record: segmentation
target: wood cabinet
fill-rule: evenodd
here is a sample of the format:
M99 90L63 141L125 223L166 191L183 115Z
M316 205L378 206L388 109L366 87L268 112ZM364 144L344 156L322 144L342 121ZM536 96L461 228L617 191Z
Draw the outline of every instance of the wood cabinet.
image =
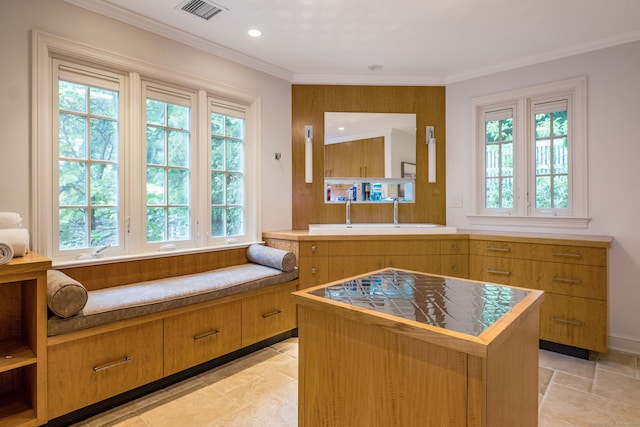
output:
M247 346L290 330L296 328L296 307L290 294L297 290L297 282L291 282L274 288L266 288L255 291L249 296L242 298L242 347Z
M581 246L572 241L566 244L504 241L471 239L470 246L470 278L480 280L544 290L546 294L540 313L540 338L547 341L599 352L607 352L607 247Z
M378 178L385 177L384 150L384 137L378 137L339 143L325 145L324 155L325 177L373 177Z
M24 257L15 258L8 263L0 266L0 426L34 426L46 423L47 369L46 324L47 307L46 302L46 270L51 267L51 260L31 251Z
M170 317L164 318L164 376L170 375L213 359L241 348L241 339L242 305L241 301L233 301L218 304Z
M163 320L159 319L154 321L89 336L49 347L49 363L52 368L48 370L48 415L51 419L162 378L163 374Z

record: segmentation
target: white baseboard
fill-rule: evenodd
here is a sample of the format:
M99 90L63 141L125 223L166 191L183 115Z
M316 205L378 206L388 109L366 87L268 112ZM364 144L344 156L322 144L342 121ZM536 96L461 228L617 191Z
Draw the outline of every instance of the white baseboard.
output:
M640 341L636 339L625 338L612 336L609 336L609 348L613 350L623 351L623 352L636 354L640 355Z

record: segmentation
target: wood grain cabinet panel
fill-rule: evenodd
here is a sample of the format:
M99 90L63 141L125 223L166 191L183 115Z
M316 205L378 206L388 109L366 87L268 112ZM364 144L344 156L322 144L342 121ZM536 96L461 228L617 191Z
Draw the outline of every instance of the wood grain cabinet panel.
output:
M241 318L242 304L240 300L226 303L218 304L164 319L164 375L166 376L200 364L241 348Z
M328 282L328 258L325 256L320 256L318 257L301 257L299 260L299 278L300 288L310 287Z
M48 352L48 418L51 419L162 378L163 374L163 324L162 319L126 328L99 334L49 347Z
M346 278L368 272L370 271L382 269L386 266L385 255L354 255L348 256L330 256L328 259L328 265L329 271L328 280L329 282Z
M242 347L247 346L295 328L297 322L296 307L290 294L298 289L298 280L284 284L261 289L242 299Z
M448 276L464 278L469 278L469 254L456 255L448 254L442 254L440 261L440 274Z
M389 267L410 270L427 273L437 274L441 274L441 259L440 255L394 255L386 257L385 267Z
M547 293L544 302L541 306L540 315L540 338L547 341L556 342L580 348L601 352L607 352L607 337L606 333L607 317L607 305L606 301Z
M603 300L607 300L607 271L606 267L593 266L587 266L576 264L569 264L545 262L533 261L532 271L534 276L533 281L536 288L547 292L571 296L576 296Z

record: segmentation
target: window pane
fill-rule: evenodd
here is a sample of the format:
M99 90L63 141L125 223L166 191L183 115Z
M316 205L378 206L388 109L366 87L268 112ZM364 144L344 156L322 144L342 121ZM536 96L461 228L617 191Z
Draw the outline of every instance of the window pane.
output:
M147 208L147 242L159 242L165 240L165 208Z
M90 90L90 114L92 115L105 117L113 119L116 119L118 115L118 93L113 91L92 87Z
M90 237L90 246L95 247L109 245L116 245L118 242L118 214L116 208L99 208L91 210L92 214Z
M117 206L118 196L118 172L117 165L109 163L92 163L90 166L90 183L91 205L96 206Z
M147 126L147 163L155 165L166 165L165 154L165 150L166 146L165 141L165 129L151 126Z
M232 236L240 235L244 233L243 214L243 209L240 207L232 207L227 209L227 235Z
M220 138L212 138L211 146L212 160L211 168L214 170L224 170L224 161L225 163L224 154L224 139Z
M165 203L165 169L161 168L147 167L147 205L161 205Z
M499 208L500 206L499 179L495 178L491 178L486 180L486 200L485 204L486 208Z
M227 174L227 204L242 204L243 198L243 180L242 175L238 174Z
M68 161L59 161L59 180L58 184L59 196L59 206L87 206L87 181L86 166L84 162Z
M59 81L59 98L58 103L60 111L61 110L83 113L87 113L87 86L69 82Z
M236 140L227 140L227 170L232 171L240 171L242 170L244 154L243 151L243 142Z
M494 177L499 176L500 166L500 161L499 157L500 151L499 145L495 144L486 146L486 177Z
M501 180L502 187L501 192L502 196L501 201L501 208L509 209L513 208L513 178L505 178Z
M220 205L224 204L224 191L225 185L224 187L225 178L224 180L225 175L222 173L212 173L212 199L211 203L214 205Z
M59 245L60 249L74 249L83 248L88 246L86 210L77 208L73 209L63 208L59 210Z
M551 173L551 165L550 158L551 154L550 149L550 140L540 140L536 142L536 152L535 156L536 168L536 175L543 175Z
M226 131L225 133L227 137L239 139L244 139L244 119L227 116L226 119Z
M543 113L541 114L536 114L535 118L536 126L536 138L548 138L551 132L550 119L550 113Z
M568 208L569 203L568 196L568 175L558 175L554 177L553 183L554 205L555 208Z
M554 139L553 143L554 151L553 155L554 161L554 173L563 174L568 173L568 144L567 137L562 137L564 138Z
M485 133L486 137L485 141L488 143L498 141L500 133L499 120L489 121L485 122Z
M225 235L225 208L212 208L212 222L211 227L212 233L212 237L221 237Z
M189 212L189 208L185 207L174 207L168 209L168 240L188 240L190 237L189 226L190 228Z
M211 131L212 135L219 136L225 136L225 124L224 115L220 114L212 113L211 118Z
M560 136L568 134L568 127L567 110L562 111L553 112L553 132L555 136Z
M500 176L513 176L513 143L506 143L502 145L501 161Z
M168 104L168 126L172 128L186 130L188 131L190 128L190 116L189 118L190 111L189 107L171 104Z
M168 169L168 205L187 205L189 202L189 171L182 169Z
M162 126L166 125L166 104L162 102L153 100L151 99L147 99L146 104L146 120L148 124L152 124Z
M59 113L59 141L58 143L59 157L77 159L87 159L86 122L86 117L73 114Z
M540 176L536 178L536 208L543 209L547 208L551 208L551 178L548 176Z
M507 118L509 119L504 119L500 121L501 129L501 140L506 141L512 141L513 137L513 119L511 118Z
M169 130L168 147L168 166L189 167L189 135L187 132L179 131Z
M117 160L118 152L118 135L117 122L112 120L98 119L91 118L90 123L90 152L92 160L109 160L113 161Z

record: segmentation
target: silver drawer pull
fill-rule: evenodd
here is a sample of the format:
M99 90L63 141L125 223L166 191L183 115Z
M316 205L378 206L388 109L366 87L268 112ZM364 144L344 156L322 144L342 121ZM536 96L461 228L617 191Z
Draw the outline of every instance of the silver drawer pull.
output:
M312 274L316 274L317 272L317 270L314 266L312 269L311 267L311 272Z
M554 321L558 322L572 325L577 326L581 326L584 324L581 322L577 321L573 321L565 319L560 318L553 316L551 319Z
M487 251L502 252L510 252L510 248L501 248L487 247L486 249Z
M282 313L282 311L278 309L279 310L275 310L275 311L263 314L262 317L265 318L271 317Z
M317 248L316 245L312 245L311 247L311 251L314 252L316 252Z
M581 284L582 282L581 280L575 279L570 279L557 277L553 277L551 280L553 281L566 283L577 284Z
M487 268L486 273L495 274L503 275L507 276L511 274L510 273L509 271L502 271L496 270L488 269Z
M219 334L220 332L220 330L215 329L215 330L202 334L194 336L193 339L195 340L199 340L210 336L214 336Z
M129 356L125 356L123 360L121 360L109 363L99 366L97 366L93 368L94 372L97 372L111 368L124 364L124 363L128 363L131 359Z
M453 244L452 246L452 250L457 251L459 250L459 248L458 244Z
M582 256L581 254L569 253L552 253L552 256L563 257L577 258L581 258Z

